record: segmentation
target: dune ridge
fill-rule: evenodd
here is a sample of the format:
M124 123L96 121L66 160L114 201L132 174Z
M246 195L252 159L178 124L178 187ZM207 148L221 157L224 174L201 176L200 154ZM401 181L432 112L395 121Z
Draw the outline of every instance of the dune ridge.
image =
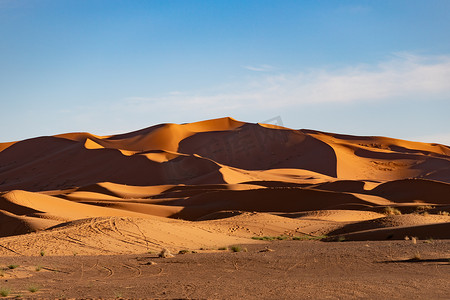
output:
M57 253L66 255L75 243L61 232L74 232L90 222L114 220L127 230L88 230L82 244L76 246L81 253L111 253L122 249L118 246L123 239L132 240L135 247L127 253L162 247L193 249L200 246L217 247L229 243L252 241L251 236L296 234L343 236L347 239L385 239L417 234L423 237L450 238L448 229L450 205L450 146L422 143L382 137L353 136L302 129L298 130L267 124L251 124L227 118L184 124L161 124L125 134L102 136L86 133L69 133L0 144L0 235L13 251L5 250L5 255L25 252L22 239L33 237L37 244L39 237L60 242ZM181 237L173 234L161 235L161 231L176 232L185 227L197 229L185 232L197 237L188 242L176 242ZM93 244L103 236L108 242ZM385 217L394 210L403 214ZM136 222L143 225L137 229L131 230ZM152 248L147 245L150 240L154 241ZM202 244L202 236L209 241ZM98 246L108 243L115 246ZM136 238L140 234L146 238Z

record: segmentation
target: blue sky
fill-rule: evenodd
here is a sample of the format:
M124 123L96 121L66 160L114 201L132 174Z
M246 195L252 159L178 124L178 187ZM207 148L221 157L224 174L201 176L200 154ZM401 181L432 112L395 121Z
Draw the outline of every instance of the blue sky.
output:
M46 0L0 0L0 142L74 131L87 131L99 135L127 132L160 123L182 123L227 116L250 122L260 122L280 115L285 126L297 129L304 128L358 135L378 135L422 141L450 144L450 17L450 1L242 1L192 1Z

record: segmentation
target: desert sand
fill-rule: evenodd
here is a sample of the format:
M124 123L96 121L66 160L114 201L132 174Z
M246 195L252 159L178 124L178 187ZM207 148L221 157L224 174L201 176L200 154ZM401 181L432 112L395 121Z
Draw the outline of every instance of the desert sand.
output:
M185 270L186 264L193 267L204 264L212 268L235 257L240 263L230 271L241 280L261 273L260 291L237 289L220 292L223 288L209 288L220 294L210 294L207 289L199 291L199 282L187 283L185 288L160 288L164 284L168 286L177 272L167 259L156 259L166 275L158 287L141 293L125 291L124 297L175 298L237 298L248 292L255 298L272 298L273 294L285 298L295 298L292 288L300 273L320 276L327 273L327 255L336 256L366 248L375 249L378 255L360 254L364 267L359 269L349 261L345 262L355 275L376 270L373 283L382 279L383 268L391 274L391 284L395 286L395 276L401 276L393 266L405 266L412 275L423 263L434 264L442 288L449 292L450 273L448 269L450 226L450 146L416 142L382 137L354 136L307 130L296 130L268 124L244 123L228 117L187 124L162 124L120 135L100 136L88 133L71 133L0 144L0 255L3 261L17 261L22 267L17 270L4 269L4 277L15 289L27 278L38 276L31 266L40 259L44 265L55 264L43 273L49 281L33 280L45 287L35 297L114 297L104 285L110 275L133 286L133 272L159 277L158 268L151 265L136 268L140 261L152 258L163 249L190 254L171 259ZM274 274L281 286L270 291L265 281L271 278L262 267L247 275L240 266L250 261L266 264L260 260L271 255L279 264L273 268L290 270L286 259L301 250L305 251L315 249L317 265L301 260L290 273ZM65 287L65 292L53 293L62 269L71 281L79 275L84 285L98 281L91 294ZM361 278L354 293L347 281L334 297L371 297ZM426 248L428 261L404 264L399 262L390 264L381 261L407 261L415 250L418 241ZM326 298L326 293L301 293L296 289L298 297ZM233 245L244 245L248 252L233 253L226 249ZM280 248L272 253L259 254L267 245ZM104 257L108 258L122 273L107 266ZM343 268L343 260L332 263L333 268ZM307 283L313 288L320 288L319 281ZM446 293L435 292L430 298L439 298ZM222 269L217 276L224 278L228 271ZM400 247L409 247L408 259ZM332 285L323 283L332 296ZM280 275L290 279L279 282ZM120 263L120 257L132 263ZM75 266L80 263L89 270ZM288 291L281 292L283 283ZM35 294L24 292L29 297Z

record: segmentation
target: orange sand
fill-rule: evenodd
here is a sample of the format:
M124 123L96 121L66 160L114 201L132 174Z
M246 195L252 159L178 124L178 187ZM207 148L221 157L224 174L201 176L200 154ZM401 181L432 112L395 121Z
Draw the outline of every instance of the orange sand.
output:
M184 248L216 247L243 242L257 242L250 237L269 235L324 235L360 240L402 239L406 236L417 236L421 238L450 238L450 218L446 212L450 211L450 146L413 142L383 137L362 137L334 134L309 130L296 130L264 124L243 123L230 118L223 118L187 124L161 124L130 133L110 136L98 136L87 133L72 133L0 144L0 232L3 255L25 254L36 255L43 246L55 254L70 255L75 251L81 254L135 253L167 247L174 250ZM398 208L403 215L387 216L383 213L386 207Z

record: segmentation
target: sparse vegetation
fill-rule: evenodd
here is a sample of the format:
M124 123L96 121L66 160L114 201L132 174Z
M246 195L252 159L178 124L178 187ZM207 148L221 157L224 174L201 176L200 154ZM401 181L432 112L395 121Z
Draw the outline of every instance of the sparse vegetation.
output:
M36 285L32 285L28 287L28 290L32 293L34 293L38 291L39 289L40 288Z
M261 237L259 236L256 236L252 237L252 239L257 240L274 240L275 238L276 237L265 236Z
M401 211L396 208L390 207L389 206L384 208L383 213L387 215L401 215Z
M302 236L295 236L291 239L296 240L321 240L327 238L327 236L326 235L316 236L304 235Z
M222 247L218 248L218 250L227 250L227 248L225 247Z
M429 215L429 214L428 210L433 209L434 209L434 206L428 205L420 205L416 207L414 212L413 213L419 214L425 216Z
M417 212L421 212L426 211L430 209L432 209L435 207L428 205L419 205L421 206L417 206L416 209Z
M10 269L14 269L19 267L19 265L16 265L13 264L6 266Z
M342 242L346 240L344 236L339 236L337 239L338 242Z
M9 295L10 291L10 289L8 288L1 287L0 290L0 295L3 297L7 297Z
M252 237L252 239L257 240L263 240L267 241L278 240L321 240L325 238L327 238L327 236L312 236L308 235L298 236L292 236L283 235L279 236L258 236Z
M45 251L43 250L40 251L40 256L45 256Z
M185 249L181 250L177 253L180 254L186 254L190 252L189 250Z
M234 245L236 246L231 246L230 249L232 252L240 252L242 251L242 247L240 246Z
M410 259L415 261L419 261L421 260L421 256L419 252L416 252L412 258Z
M275 240L276 238L277 237L271 236L261 236L263 237L258 236L254 236L253 238L252 236L252 239L257 240Z
M35 271L40 271L42 268L42 266L38 265L37 267L36 265Z

